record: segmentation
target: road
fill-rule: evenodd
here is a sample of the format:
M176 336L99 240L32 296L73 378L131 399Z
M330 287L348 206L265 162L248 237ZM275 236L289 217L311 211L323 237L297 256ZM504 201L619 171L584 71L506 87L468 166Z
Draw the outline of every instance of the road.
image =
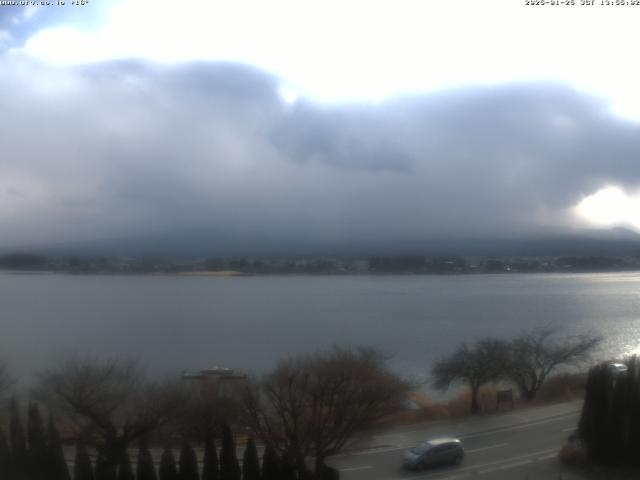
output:
M557 479L561 468L556 458L558 450L571 432L575 430L581 406L580 401L513 411L453 422L435 422L399 428L373 435L361 442L360 450L331 458L328 463L341 471L341 480L390 480L397 479L412 480L450 480L474 477L492 479ZM401 465L403 451L427 439L439 436L452 436L460 438L464 444L466 455L461 465L442 467L416 472L404 470ZM565 473L562 478L572 478L571 473Z

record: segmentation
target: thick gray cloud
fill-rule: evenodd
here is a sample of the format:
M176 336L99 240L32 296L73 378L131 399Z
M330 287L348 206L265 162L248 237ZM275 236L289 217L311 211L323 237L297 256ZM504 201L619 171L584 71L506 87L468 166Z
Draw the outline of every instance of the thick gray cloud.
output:
M632 186L640 183L640 127L609 114L607 104L562 85L533 83L454 90L438 94L398 98L374 105L322 105L303 100L289 105L279 97L279 79L250 67L226 63L203 63L169 67L135 62L111 62L64 70L6 57L0 66L0 108L4 120L0 135L0 228L3 232L2 246L92 239L181 230L214 230L245 239L293 239L327 242L407 240L446 235L489 236L534 233L562 221L562 211L608 182Z

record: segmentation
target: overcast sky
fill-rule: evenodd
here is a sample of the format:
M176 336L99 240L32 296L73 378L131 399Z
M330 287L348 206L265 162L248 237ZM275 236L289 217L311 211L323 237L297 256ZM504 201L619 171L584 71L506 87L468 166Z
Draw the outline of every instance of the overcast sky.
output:
M418 239L433 236L475 236L520 235L585 227L640 226L640 92L640 70L635 67L640 36L640 6L526 6L524 0L435 2L415 1L225 1L91 0L83 7L66 0L66 6L0 6L0 232L0 246L29 245L165 232L211 229L239 236L307 237L329 242Z

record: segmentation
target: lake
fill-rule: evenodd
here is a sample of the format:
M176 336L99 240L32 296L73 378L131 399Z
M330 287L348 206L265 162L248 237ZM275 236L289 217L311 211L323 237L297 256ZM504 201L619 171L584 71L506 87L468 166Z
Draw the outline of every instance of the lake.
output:
M224 277L34 274L0 273L0 356L8 358L14 371L28 381L31 372L47 367L57 353L71 348L101 355L136 356L152 373L176 373L182 370L218 366L232 367L250 372L265 372L287 355L327 348L333 344L377 345L393 355L391 363L394 369L419 378L425 376L434 360L451 352L459 343L487 335L508 338L543 322L556 322L569 334L592 331L607 337L598 356L613 356L640 351L640 272L596 274L525 274L434 276L383 275L373 276L268 276Z

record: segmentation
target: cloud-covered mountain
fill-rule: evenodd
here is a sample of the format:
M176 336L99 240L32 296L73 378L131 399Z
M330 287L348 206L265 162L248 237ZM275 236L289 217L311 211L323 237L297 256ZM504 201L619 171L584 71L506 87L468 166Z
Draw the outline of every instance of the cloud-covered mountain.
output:
M4 120L0 135L0 247L92 241L98 239L194 232L216 232L249 247L266 241L326 245L411 242L431 238L505 238L569 232L576 226L568 211L584 196L609 183L631 186L640 184L640 126L612 115L604 102L560 84L524 83L450 90L435 94L398 97L376 104L318 104L303 99L287 104L279 94L280 80L272 75L240 64L203 62L170 66L131 61L92 64L73 68L51 67L10 56L0 60L0 109Z

